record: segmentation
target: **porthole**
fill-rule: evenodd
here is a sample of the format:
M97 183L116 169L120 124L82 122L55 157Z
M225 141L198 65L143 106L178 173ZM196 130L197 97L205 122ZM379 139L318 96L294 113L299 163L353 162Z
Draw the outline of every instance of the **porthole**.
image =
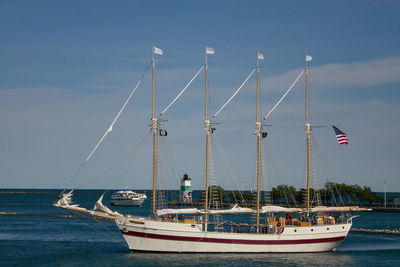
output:
M343 227L342 225L342 229L345 229L344 225Z
M314 229L311 229L311 231L314 231Z
M326 229L329 230L329 228Z
M295 232L297 232L296 228L294 231Z

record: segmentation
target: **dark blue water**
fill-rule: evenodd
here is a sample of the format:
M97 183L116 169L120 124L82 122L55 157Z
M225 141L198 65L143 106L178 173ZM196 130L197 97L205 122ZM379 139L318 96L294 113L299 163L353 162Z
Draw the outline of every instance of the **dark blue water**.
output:
M51 205L58 195L60 191L50 190L13 190L31 192L28 194L24 193L0 194L0 212L17 212L25 215L0 215L0 265L38 266L90 266L94 265L109 266L191 266L206 265L254 266L279 265L302 266L317 265L321 266L338 265L365 266L400 266L400 236L390 235L378 235L358 233L350 233L348 237L338 248L335 252L320 253L286 254L181 254L151 253L131 253L116 226L111 223L98 222L93 220L77 216L69 217L64 215L77 215L71 212L56 208ZM359 228L388 229L400 229L400 213L369 213L359 213L360 217L354 220L354 227ZM74 201L89 209L103 191L76 191ZM147 200L142 208L116 208L121 212L127 212L144 215L148 215L150 202ZM110 194L105 196L104 203L108 203Z

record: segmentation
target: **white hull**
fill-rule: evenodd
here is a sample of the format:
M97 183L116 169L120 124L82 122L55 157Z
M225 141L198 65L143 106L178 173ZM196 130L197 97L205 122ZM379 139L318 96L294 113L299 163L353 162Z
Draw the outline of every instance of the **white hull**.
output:
M144 199L139 199L139 198L137 199L133 199L115 200L111 200L110 203L111 205L118 206L141 206L144 201Z
M130 216L118 216L116 221L129 247L133 251L176 252L199 252L208 253L225 252L246 253L287 252L315 252L330 251L337 247L346 237L351 227L351 223L306 227L286 226L282 234L260 234L238 233L208 232L201 231L201 224L193 224L159 221Z

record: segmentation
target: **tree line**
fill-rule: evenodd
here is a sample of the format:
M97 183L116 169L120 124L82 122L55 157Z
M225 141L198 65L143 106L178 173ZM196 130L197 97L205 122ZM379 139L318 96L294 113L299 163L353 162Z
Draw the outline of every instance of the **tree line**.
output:
M322 205L350 204L362 204L383 203L385 199L381 196L379 196L367 186L351 185L343 183L334 183L328 181L322 189L316 190L310 187L310 200L317 203L317 198ZM305 203L306 189L302 188L298 190L292 186L282 184L275 187L269 192L263 192L263 200L272 203L284 203L288 205L297 205ZM213 185L209 187L210 191L215 190L220 201L225 202L245 200L243 201L255 201L256 197L255 192L249 192L227 191L220 186Z

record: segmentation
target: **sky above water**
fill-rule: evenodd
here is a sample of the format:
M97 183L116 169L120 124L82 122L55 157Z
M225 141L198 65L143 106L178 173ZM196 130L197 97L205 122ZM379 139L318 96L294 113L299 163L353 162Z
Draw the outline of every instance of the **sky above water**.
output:
M152 44L162 49L165 54L156 57L156 100L158 112L163 110L203 65L205 46L213 47L216 53L208 57L209 66L210 114L214 114L236 90L255 66L258 49L264 56L260 73L262 114L268 112L304 68L306 51L314 58L309 64L310 118L313 127L313 187L323 186L327 181L368 186L377 191L383 191L386 180L388 191L400 191L399 143L400 121L400 1L126 1L4 1L0 1L0 188L120 188L149 189L152 180L151 138L148 134L151 115L151 71L146 72L145 78L113 129L76 178L69 182L111 123L151 60ZM161 128L168 130L168 137L160 137L160 186L177 190L182 173L188 172L195 189L203 188L205 148L204 111L204 71L172 107L164 114ZM256 157L255 116L256 80L254 75L229 105L217 116L212 142L212 181L228 189L255 189L255 161ZM284 101L264 123L268 136L263 142L263 189L279 184L289 184L299 188L305 186L304 77L302 77ZM349 134L349 145L338 146L332 124Z

